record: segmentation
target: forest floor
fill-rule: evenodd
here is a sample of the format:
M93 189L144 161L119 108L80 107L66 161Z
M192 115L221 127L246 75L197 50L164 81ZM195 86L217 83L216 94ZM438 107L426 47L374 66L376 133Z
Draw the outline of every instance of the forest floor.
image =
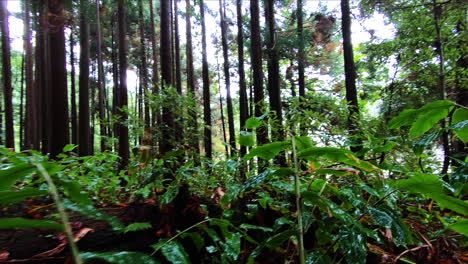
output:
M202 221L208 217L219 217L222 213L222 209L213 198L206 198L192 195L186 190L179 193L177 197L169 204L163 208L158 205L157 201L149 200L144 203L122 204L100 208L104 213L117 217L124 224L148 222L152 225L151 229L129 232L120 232L114 231L108 222L89 218L74 213L70 214L70 220L77 245L81 252L111 252L134 251L152 254L155 250L150 246L157 243L159 239L172 237L180 231L192 226ZM63 233L42 229L20 229L16 230L0 230L0 263L32 263L50 264L61 263L72 264L68 243ZM406 249L394 248L394 245L375 245L368 243L367 263L408 263L396 260L399 255L411 255L412 263L434 263L455 264L468 263L468 254L464 249L460 249L443 237L434 241L429 241L425 244ZM43 219L54 214L55 206L52 200L30 199L11 207L3 208L0 212L0 217L21 217L37 219ZM275 250L262 254L256 259L255 263L285 263L288 259L294 261L295 250L287 250L281 251ZM206 263L207 256L198 254L195 245L183 241L184 248L189 254L192 263ZM266 209L254 218L255 224L267 226L279 217ZM252 246L247 243L243 243L239 263L244 263L253 250ZM425 225L410 223L419 233L437 230L437 226ZM157 252L154 257L164 263L164 257ZM203 208L208 208L215 214L210 216ZM86 263L108 263L103 261L93 260ZM310 241L306 244L317 244ZM423 238L428 236L422 233Z

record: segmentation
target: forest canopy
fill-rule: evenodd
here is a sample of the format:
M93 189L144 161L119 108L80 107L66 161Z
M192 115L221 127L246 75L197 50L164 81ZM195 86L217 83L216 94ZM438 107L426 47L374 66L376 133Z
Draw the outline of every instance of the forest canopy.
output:
M468 114L466 3L462 0L343 0L337 1L269 0L0 0L1 65L0 123L0 263L262 263L465 263L467 238Z

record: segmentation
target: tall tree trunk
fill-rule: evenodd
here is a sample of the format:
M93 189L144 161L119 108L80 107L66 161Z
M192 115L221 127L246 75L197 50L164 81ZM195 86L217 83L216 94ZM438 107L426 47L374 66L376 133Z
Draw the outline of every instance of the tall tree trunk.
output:
M111 33L112 41L111 39L112 46L111 59L112 63L113 81L113 101L112 114L115 120L118 115L118 110L117 108L119 104L118 100L119 100L119 72L118 49L118 39L117 32L115 29L116 19L116 15L113 13L111 21ZM114 128L113 135L115 138L119 138L119 130L117 122L114 122ZM118 150L118 142L114 147L116 152Z
M349 4L348 0L341 0L342 22L343 46L344 62L345 74L346 96L349 114L348 117L348 132L354 144L350 147L351 151L356 152L360 151L363 148L360 146L361 140L357 137L360 135L358 122L359 116L359 110L356 85L356 67L355 67L351 35L351 21Z
M220 107L220 111L222 128L223 142L226 143L227 143L226 128L224 110L223 101L221 91L221 82L219 62L217 58L216 61L217 65L217 69L218 85L219 99ZM225 155L226 159L228 159L230 155L229 154L229 149L227 145L225 144L224 145L225 151Z
M160 41L161 70L161 73L163 89L167 90L173 83L172 65L173 65L171 48L172 44L171 29L171 1L160 1L160 32L161 36ZM165 154L173 149L174 138L173 127L173 113L168 101L163 102L162 114L162 140L160 144L160 150L161 154Z
M24 14L24 34L23 41L25 53L25 69L26 91L26 100L25 135L25 149L31 149L38 150L40 149L38 135L38 130L37 123L39 118L37 108L38 99L36 91L37 87L33 82L33 57L31 41L30 12L30 0L23 0L25 9Z
M260 30L260 17L259 4L258 0L250 0L251 24L251 66L253 74L254 100L255 116L259 117L263 115L265 111L264 100L263 75L262 62L262 46ZM262 145L268 143L268 131L267 126L263 125L257 128L257 144Z
M229 134L229 142L231 149L231 157L235 154L236 145L235 134L234 117L232 100L230 86L230 72L229 57L228 52L229 50L227 37L228 25L226 21L225 14L225 3L223 0L219 0L220 10L220 19L221 29L222 45L224 62L223 66L224 70L226 89L226 97L228 114Z
M152 93L158 96L159 92L159 78L158 63L158 59L156 39L155 25L154 20L155 20L153 6L153 0L149 0L150 16L151 38L153 62L152 65ZM160 110L159 106L152 105L153 109L152 110L152 117L153 117L151 122L152 126L159 125L161 119L160 114Z
M247 91L245 79L244 60L244 40L243 27L242 4L242 0L237 0L236 6L237 16L237 25L238 33L237 37L238 55L238 63L239 85L239 98L240 120L240 130L245 130L245 123L248 118L248 108ZM241 145L240 150L240 154L242 158L246 153L246 147Z
M284 134L282 122L281 94L280 85L279 60L276 45L276 38L274 1L272 0L267 0L265 4L265 16L268 32L267 48L268 62L268 86L270 106L275 115L274 118L270 119L271 124L272 138L273 141L284 141ZM285 160L283 156L279 156L278 161L283 167L285 164Z
M204 116L204 140L205 154L206 158L211 159L212 157L212 142L211 119L210 91L209 69L208 66L207 53L206 49L207 45L206 38L205 15L204 6L204 0L199 0L201 20L202 32L202 64L203 86L203 94Z
M187 86L188 96L194 100L194 104L192 109L189 109L190 118L189 122L189 126L193 132L189 134L189 142L191 149L194 153L193 157L196 164L199 165L199 160L198 156L200 153L198 141L198 125L197 120L196 101L196 93L195 91L196 87L194 71L193 60L192 34L191 27L191 21L192 7L190 3L190 0L186 0L186 46L187 82Z
M102 37L101 30L100 7L100 0L96 0L96 26L97 48L97 58L98 76L97 89L99 93L98 98L99 104L98 104L100 124L100 132L101 138L100 143L101 151L105 151L107 149L106 144L107 131L106 124L106 109L105 82L105 78L103 65L102 52Z
M14 132L13 109L13 105L12 101L13 93L12 80L11 59L10 46L9 31L8 18L7 1L1 1L0 4L1 41L2 43L2 65L3 81L4 95L3 93L5 112L5 146L14 149L15 147Z
M51 133L51 156L54 157L60 153L61 153L65 145L69 144L69 128L68 107L67 84L66 60L64 27L65 21L64 8L64 0L49 0L49 24L50 28L49 32L50 40L50 54L53 54L50 65L51 79L51 119L53 127Z
M20 150L25 150L24 139L25 120L24 119L24 93L25 95L24 89L25 73L24 75L25 69L25 56L24 52L22 56L21 69L20 92L20 105L19 109L20 131L20 135L19 139L20 143Z
M35 84L37 87L37 97L39 98L37 108L38 116L40 116L40 122L38 122L38 127L40 146L43 154L49 154L51 149L51 144L50 137L51 139L52 122L50 117L51 115L51 93L50 89L51 83L50 65L49 46L49 31L47 19L48 10L46 0L42 0L40 4L36 5L38 10L35 10L39 15L35 17L37 27L36 42L36 71L35 75L36 77Z
M304 63L305 57L304 48L303 27L303 0L297 0L297 30L299 42L298 63L298 73L299 81L298 79L299 87L299 96L303 98L305 95L305 70Z
M69 44L70 54L70 63L71 71L70 75L71 85L71 120L72 144L78 145L78 122L77 113L76 98L75 67L75 59L73 47L75 46L75 42L73 28L71 28L70 33Z
M89 79L90 71L89 72L90 63L89 30L89 26L86 15L87 5L86 0L81 0L80 21L80 58L79 67L80 71L79 80L79 112L78 135L78 151L80 156L86 156L90 155L90 147L91 143L90 138L90 118L89 95L89 85L90 81Z
M175 60L175 84L176 90L179 96L183 95L182 94L182 85L181 68L180 45L179 29L178 18L178 0L174 0L174 9L173 13L174 19L174 46L175 52L174 50ZM177 116L175 117L178 121L176 122L174 127L175 131L175 138L178 143L181 144L183 137L183 120L182 122L183 116L183 105L176 105L179 109L176 113Z
M145 37L144 24L143 7L142 0L138 0L139 17L140 21L139 29L140 31L140 46L141 50L140 52L141 56L140 71L140 81L141 79L140 85L142 86L143 94L142 96L144 100L144 113L145 127L149 130L151 120L150 115L149 106L149 102L148 97L149 93L147 83L148 85L148 74L146 56L146 44Z
M120 169L125 169L128 165L130 155L129 150L129 134L127 125L128 113L122 109L128 107L127 82L127 63L126 30L126 6L125 8L126 0L118 0L118 11L119 53L119 73L120 81L119 79L118 100L118 113L120 117L118 124L118 133L119 143L118 152L121 159L120 164Z

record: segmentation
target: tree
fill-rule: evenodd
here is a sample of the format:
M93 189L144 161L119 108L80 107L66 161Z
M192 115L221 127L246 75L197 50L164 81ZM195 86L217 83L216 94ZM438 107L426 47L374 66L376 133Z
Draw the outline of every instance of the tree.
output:
M305 72L304 74L305 69L304 62L305 58L304 47L303 24L303 0L298 0L297 3L297 31L299 43L298 60L299 90L299 96L304 99L305 93Z
M262 44L260 30L260 18L259 5L258 0L250 0L251 30L251 66L253 74L254 101L255 107L255 116L258 117L262 116L265 110L264 107L264 96L263 81L262 58ZM268 141L268 131L266 126L262 126L257 129L257 141L258 145L266 144Z
M101 142L100 140L101 151L106 150L106 138L107 134L106 125L106 104L107 102L105 94L105 81L104 68L102 56L102 36L101 31L100 0L96 0L96 26L97 48L97 57L98 79L97 85L98 95L98 105L100 124L100 128Z
M243 130L245 129L245 124L248 117L248 111L247 92L245 79L244 58L244 46L243 27L242 4L242 0L237 0L236 4L237 18L237 25L238 33L237 37L238 55L238 65L239 87L239 98L240 120L240 129ZM241 145L240 150L240 155L243 156L246 154L246 147Z
M193 11L193 8L190 3L190 0L186 0L186 42L186 58L187 86L188 96L191 98L195 98L196 90L195 76L194 74L193 55L192 33L191 24L191 15ZM189 109L190 118L188 124L194 133L190 133L188 141L194 154L194 159L197 164L199 163L198 155L200 153L198 140L197 135L198 127L196 106L194 106L193 109Z
M279 66L279 59L277 51L276 44L275 14L274 1L269 0L265 2L265 16L267 27L267 44L268 78L268 86L270 106L271 110L273 111L275 116L271 119L272 141L284 141L284 134L282 122L281 96Z
M7 5L7 1L0 1L0 14L2 51L2 65L3 81L3 85L4 95L3 93L5 112L5 146L13 149L15 148L14 135L13 104L12 100L13 94L12 80L11 63L11 58L9 34L8 15Z
M203 86L203 95L204 117L204 139L205 155L208 159L212 159L212 142L211 119L210 92L210 84L208 63L207 56L207 51L205 19L204 2L205 1L199 0L200 10L202 33L202 64Z
M222 45L224 62L223 65L225 79L226 91L226 97L228 114L229 136L229 142L231 149L231 156L235 155L234 151L236 148L234 117L233 108L230 85L231 87L230 76L230 67L229 56L228 52L229 50L227 38L228 25L226 21L225 7L225 3L223 0L219 0L219 5L221 32Z
M66 60L64 27L65 23L64 6L64 0L48 0L48 7L50 15L48 20L50 28L48 32L50 40L49 46L49 54L53 54L55 55L50 57L50 72L52 73L50 76L51 109L50 116L46 115L46 118L50 119L52 125L50 133L50 153L52 157L58 155L69 142L69 128L68 107L67 84Z
M348 116L348 131L350 136L354 142L351 146L352 152L357 152L363 148L360 145L360 140L356 138L359 134L359 126L358 122L359 118L359 108L357 96L356 81L356 67L355 67L353 50L351 36L351 21L349 4L348 0L341 0L342 22L343 46L346 93L346 99L348 106L349 115Z
M80 71L79 80L79 113L78 136L78 151L81 156L85 156L90 155L91 136L90 131L90 119L89 96L89 77L90 73L89 69L90 59L89 36L89 25L86 12L88 7L86 0L81 0L80 3L81 10L80 11L80 58L79 67Z
M120 169L123 169L127 167L129 160L129 139L128 128L126 124L128 117L127 108L128 104L127 85L127 65L126 20L126 13L125 0L118 0L118 31L119 53L119 84L117 96L117 111L120 117L117 127L118 137L119 141L118 146L118 152L121 159L120 164Z
M170 14L171 10L171 1L160 1L160 35L161 33L160 42L161 70L162 84L163 90L169 90L173 82L172 65L173 64L172 57L172 49L171 18ZM163 101L162 114L162 140L160 143L160 150L161 154L165 154L173 149L174 134L173 131L173 114L170 106L168 100Z
M150 18L150 25L151 29L150 32L152 52L153 63L152 64L152 94L159 94L159 82L158 59L156 39L154 17L153 4L153 0L149 0ZM160 122L160 115L159 106L153 106L152 113L152 118L151 123L153 127Z
M72 134L71 139L72 144L78 145L78 119L76 101L76 97L75 66L75 59L74 48L75 44L74 31L73 26L70 31L69 43L70 69L71 67L70 74L71 94L70 98L71 102L70 104L71 108L71 130Z

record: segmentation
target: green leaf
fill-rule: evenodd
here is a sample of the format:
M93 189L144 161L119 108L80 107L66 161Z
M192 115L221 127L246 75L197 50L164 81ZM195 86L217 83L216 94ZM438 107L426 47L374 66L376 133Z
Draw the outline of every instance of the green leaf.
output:
M421 155L425 149L431 145L433 141L434 141L440 136L440 132L439 131L430 134L422 138L414 143L414 151L417 156Z
M377 208L370 207L369 209L369 213L371 217L372 217L376 224L386 228L391 228L393 220L391 216L386 213L386 212L375 209Z
M455 223L448 226L448 228L460 233L465 234L463 235L468 236L468 219L461 219Z
M179 191L179 186L177 185L173 185L169 187L168 187L166 191L163 195L160 196L160 201L162 205L166 205L170 203L177 195Z
M245 128L246 127L248 129L255 129L261 126L262 122L259 118L253 117L252 117L246 120Z
M200 233L198 232L186 232L181 235L182 238L189 238L192 243L194 244L198 251L200 251L204 246L205 245L204 240Z
M250 229L257 230L261 230L265 232L271 232L274 230L271 228L259 226L248 224L241 224L239 227L243 229Z
M84 188L76 181L61 178L57 176L55 180L63 186L66 193L70 199L81 204L86 205L92 205L93 203L90 198L91 197L89 193L83 190Z
M255 139L252 133L252 132L245 131L241 131L240 134L239 139L239 143L241 146L245 146L250 147L255 145Z
M366 264L367 249L366 242L366 237L355 228L350 228L344 227L340 229L339 234L340 247L345 253L345 258L348 263L360 264L361 263Z
M441 193L434 193L427 196L431 197L434 200L442 207L447 208L453 211L457 212L466 216L468 215L468 203L464 201L451 196L446 195Z
M253 149L246 155L245 154L244 160L248 160L256 156L266 160L269 160L275 157L277 154L286 149L290 146L290 142L272 142L274 143L267 144L257 147Z
M413 138L419 137L429 130L440 120L444 118L449 114L450 110L450 108L439 108L441 109L436 109L425 112L419 115L418 118L413 124L410 129L409 134L410 137Z
M68 152L73 150L78 147L78 145L68 144L63 148L63 152Z
M4 168L0 169L0 190L7 190L18 181L31 174L36 171L36 167L31 164L25 163L17 163L19 164L14 164L6 168Z
M138 231L142 230L151 229L152 227L152 225L150 223L146 222L136 222L138 223L133 223L125 227L123 231L124 233Z
M276 171L276 169L272 169L270 168L265 171L251 178L245 183L244 184L242 189L245 191L254 188L263 183L266 179L272 175L274 175Z
M232 233L230 236L226 237L226 241L221 243L222 246L224 250L221 256L229 259L233 261L237 260L240 253L241 241L241 235L238 233Z
M78 212L84 215L98 220L102 220L107 222L111 225L114 230L120 231L124 230L124 226L117 217L109 215L106 214L93 207L92 205L82 205L70 202L69 200L65 200L64 203L65 208Z
M163 255L165 256L168 261L174 264L186 264L190 263L190 261L188 255L185 251L183 247L176 241L171 241L167 243L161 248L161 250Z
M306 149L309 148L313 147L316 144L309 138L311 137L305 136L297 136L296 138L295 136L296 145L298 150L301 151Z
M412 124L417 116L418 112L417 110L413 109L407 109L403 111L389 122L389 127L393 129L400 128L400 127Z
M120 264L137 263L154 264L158 264L159 262L155 260L150 256L146 254L138 252L120 251L122 252L84 252L79 254L84 262L94 259L102 259L110 263Z
M275 248L279 247L292 236L295 235L296 235L296 231L292 229L290 229L275 235L267 239L264 244L266 247L274 249Z
M42 228L54 230L58 231L62 231L64 230L64 226L60 223L48 220L41 220L21 218L3 218L1 219L0 220L0 229L11 229L34 228Z
M468 110L463 108L458 108L453 114L452 118L452 122L455 126L456 125L464 123L468 120ZM462 127L454 130L454 132L464 143L468 142L468 126L465 125Z
M394 147L398 145L398 143L391 141L387 142L384 146L374 148L374 151L377 152L387 152L394 148Z
M48 194L48 192L44 190L39 190L35 188L26 188L16 191L0 191L0 204L6 204L19 201L36 196L44 195Z
M352 156L352 152L346 149L337 148L333 147L311 147L299 152L298 157L301 158L305 158L309 160L314 160L319 157L324 157L333 161L337 161L342 160L347 158L346 154L351 154Z

